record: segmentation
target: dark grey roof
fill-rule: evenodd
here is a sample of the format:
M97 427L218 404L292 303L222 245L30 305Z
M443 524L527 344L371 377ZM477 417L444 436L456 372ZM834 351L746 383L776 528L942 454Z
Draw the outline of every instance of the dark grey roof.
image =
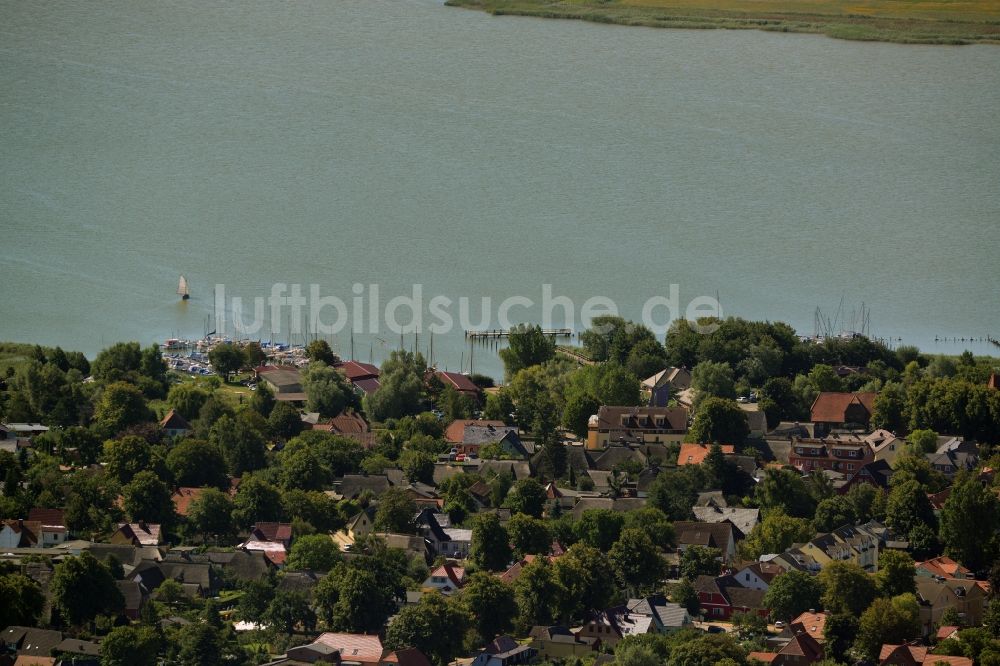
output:
M53 649L63 640L63 634L58 631L46 630L32 627L16 626L8 626L0 635L0 643L9 648L13 648L20 655L49 657Z
M345 498L350 499L356 498L366 490L371 492L376 496L380 495L393 486L386 475L345 475L340 483L339 490L340 494Z

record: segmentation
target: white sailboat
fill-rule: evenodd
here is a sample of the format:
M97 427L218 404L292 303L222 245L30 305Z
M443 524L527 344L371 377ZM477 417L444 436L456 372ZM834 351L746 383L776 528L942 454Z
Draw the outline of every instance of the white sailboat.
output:
M182 274L179 279L179 283L177 291L178 294L181 295L182 300L188 300L190 297L190 293L189 289L188 284L185 277Z

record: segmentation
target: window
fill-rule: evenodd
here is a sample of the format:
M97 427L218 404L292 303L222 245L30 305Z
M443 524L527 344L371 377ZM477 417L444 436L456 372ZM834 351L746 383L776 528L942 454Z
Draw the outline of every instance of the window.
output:
M848 471L853 471L855 466L853 465L855 464L848 464L847 467Z

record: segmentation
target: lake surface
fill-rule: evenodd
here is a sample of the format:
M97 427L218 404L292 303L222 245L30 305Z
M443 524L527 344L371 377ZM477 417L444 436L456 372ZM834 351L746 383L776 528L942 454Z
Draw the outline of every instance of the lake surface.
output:
M624 315L638 319L644 300L679 284L680 302L718 293L726 314L786 320L810 335L817 305L832 318L843 298L843 326L864 302L873 333L934 351L990 353L988 343L935 343L934 337L1000 337L1000 48L903 46L751 31L675 31L490 16L425 0L333 0L292 2L0 2L0 339L59 344L91 353L118 339L158 340L204 334L216 283L230 295L267 296L274 282L314 284L350 303L353 283L378 284L383 303L421 282L425 298L523 295L540 302L542 283L580 304L595 294L613 298ZM457 330L434 338L435 361L451 369L468 368L468 346ZM356 358L379 361L400 337L385 331L355 335ZM193 300L181 305L173 291L182 272L192 285ZM499 371L494 354L476 352L476 371ZM539 319L537 310L512 310L513 319ZM333 340L343 354L350 349L346 330Z

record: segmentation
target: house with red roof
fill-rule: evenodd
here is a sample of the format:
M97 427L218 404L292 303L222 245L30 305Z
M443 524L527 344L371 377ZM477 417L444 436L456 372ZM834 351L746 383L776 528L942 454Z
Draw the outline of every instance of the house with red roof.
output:
M932 654L929 647L910 644L897 645L893 644L884 644L881 649L878 662L879 666L936 666L943 664L950 666L974 666L971 658Z
M677 461L677 466L688 465L698 465L704 462L711 450L711 446L705 444L691 443L681 443ZM735 453L735 446L730 444L719 445L722 453L726 455L731 455Z
M874 408L874 403L877 393L871 392L821 392L815 399L811 407L811 419L815 426L817 435L825 434L833 429L852 428L861 428L868 429Z
M41 546L50 547L62 543L67 540L69 534L65 521L63 509L31 508L27 520L32 523L38 523L40 527Z
M373 393L380 387L380 371L378 367L371 364L351 360L338 363L333 366L344 374L357 392L366 395Z
M161 525L148 523L141 521L135 523L120 523L115 533L112 534L109 540L111 544L124 544L136 546L156 546L162 544L161 531Z
M922 576L934 578L955 579L970 579L974 578L972 572L951 558L946 556L939 556L915 564L915 572L917 576Z
M171 408L160 422L160 428L170 437L181 437L187 435L192 429L190 423L182 416Z
M436 590L447 596L460 589L465 585L465 568L449 564L444 564L431 571L428 577L423 583L422 588L426 591Z
M434 374L441 382L446 387L451 387L458 392L476 401L480 398L481 392L480 388L466 375L460 373L444 371L436 371Z

